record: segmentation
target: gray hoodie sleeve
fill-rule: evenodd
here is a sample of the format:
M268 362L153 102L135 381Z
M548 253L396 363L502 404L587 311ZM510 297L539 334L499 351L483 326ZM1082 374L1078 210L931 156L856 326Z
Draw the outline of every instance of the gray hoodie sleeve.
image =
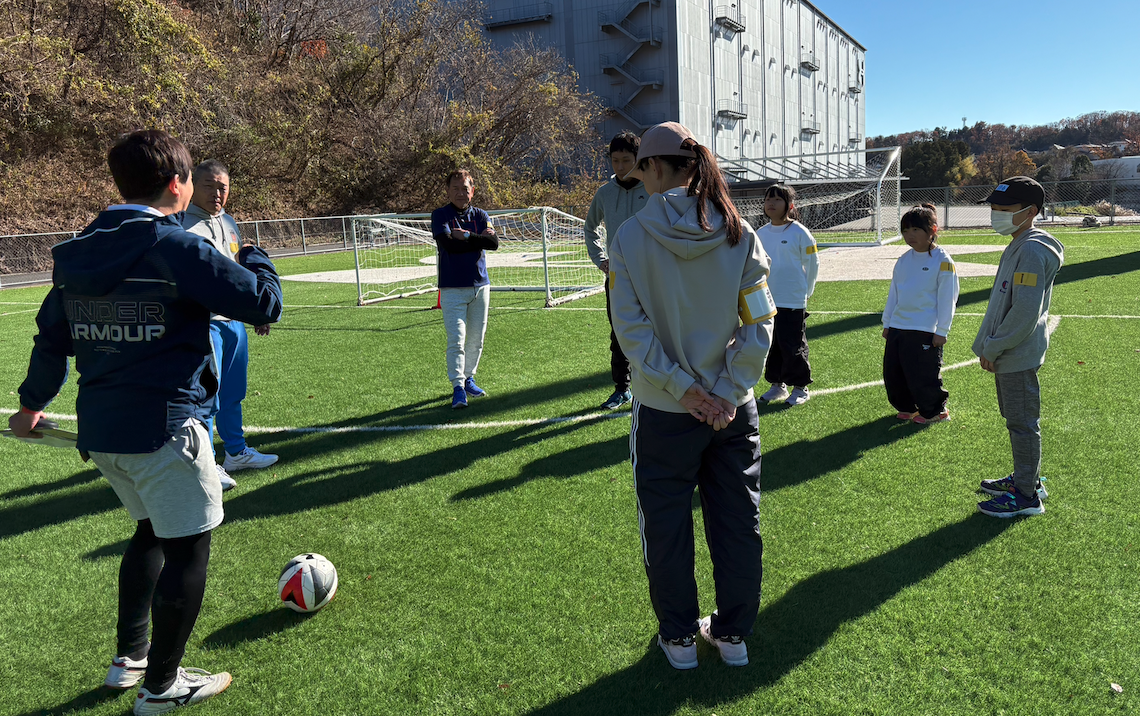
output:
M621 250L619 241L615 237L609 258L610 303L613 328L623 352L635 370L639 371L648 383L659 390L666 391L679 401L696 380L667 355L638 299Z
M770 260L754 232L746 229L741 241L752 241L752 249L745 261L740 287L740 295L742 323L737 329L726 349L725 358L725 367L711 393L727 400L738 406L745 402L749 393L762 376L770 347L776 310L774 301L766 284L770 269Z
M1018 346L1030 336L1046 311L1045 296L1059 267L1046 250L1036 250L1027 245L1015 268L1011 289L1011 306L991 334L983 340L981 356L995 363L1003 353Z
M599 234L598 229L604 220L603 202L601 198L601 194L605 187L603 186L596 193L592 201L585 220L584 229L586 247L590 259L600 270L602 261L607 259L605 251L605 234ZM609 231L608 224L603 231Z

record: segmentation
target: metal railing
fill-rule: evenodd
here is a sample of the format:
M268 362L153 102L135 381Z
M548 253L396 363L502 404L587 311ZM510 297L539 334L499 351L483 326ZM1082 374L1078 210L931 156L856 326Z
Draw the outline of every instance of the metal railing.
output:
M640 69L635 67L619 55L613 54L601 54L599 58L603 72L611 69L616 70L640 85L662 85L664 81L664 69Z
M349 227L351 216L333 216L247 221L238 222L242 240L266 249L276 257L317 254L351 250ZM49 282L52 264L51 249L54 245L76 236L77 231L72 231L0 236L0 286L9 287Z
M801 120L801 129L803 133L818 134L821 132L821 123L817 121L804 119L806 120Z
M805 51L801 53L800 66L813 72L818 71L821 67L816 58L814 51Z
M746 29L745 19L739 7L735 5L729 6L717 6L715 9L715 22L731 30L739 32Z
M716 112L718 116L726 117L736 119L743 119L748 117L748 105L742 102L733 100L718 100Z
M488 13L484 20L484 26L490 28L535 21L547 20L551 19L553 12L553 2L542 2L530 5L508 8Z

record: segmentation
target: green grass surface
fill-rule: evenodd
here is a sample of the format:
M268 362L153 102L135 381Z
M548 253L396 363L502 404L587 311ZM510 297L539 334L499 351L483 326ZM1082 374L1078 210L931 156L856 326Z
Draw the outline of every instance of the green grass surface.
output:
M249 444L282 457L270 470L237 473L238 487L226 496L227 521L215 533L206 601L183 664L234 673L231 690L192 711L204 714L647 714L1117 714L1140 710L1140 490L1135 463L1140 410L1140 319L1063 317L1041 373L1047 514L1003 522L976 514L976 482L1010 470L1009 439L997 409L992 377L973 366L945 373L953 421L924 428L896 423L881 386L821 395L797 409L762 408L764 584L749 667L730 670L702 643L699 670L677 673L650 642L656 630L642 569L628 452L629 418L593 416L608 393L608 332L602 296L543 311L535 294L495 294L479 382L491 393L460 414L448 409L443 330L432 296L355 309L355 286L286 282L286 304L343 308L292 308L268 337L252 336L247 426L414 426L585 417L577 422L328 434L250 433ZM120 714L133 698L98 691L114 646L117 566L133 525L106 483L72 453L2 441L0 450L0 625L1 714ZM809 338L817 392L881 378L880 312L887 281L822 283L812 299ZM1068 257L1054 291L1053 314L1065 316L1140 316L1140 232L1057 232ZM34 310L45 288L0 291L0 407L15 408L34 332ZM329 608L306 619L275 602L276 575L290 556L317 550L337 564L341 589ZM991 280L963 279L961 304L946 349L945 364L967 361ZM351 254L280 260L283 274L351 267ZM708 550L698 538L697 572L703 613L715 608ZM50 410L74 413L75 375Z

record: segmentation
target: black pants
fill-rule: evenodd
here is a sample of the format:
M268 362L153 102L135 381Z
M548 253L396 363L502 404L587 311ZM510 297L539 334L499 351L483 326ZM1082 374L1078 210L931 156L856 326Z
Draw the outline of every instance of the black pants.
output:
M611 375L617 391L623 392L629 389L631 380L631 370L630 365L619 344L613 329L612 318L610 314L610 288L608 279L605 284L606 306L607 317L611 328L610 335L611 369Z
M932 345L934 333L891 328L888 332L883 364L883 374L888 400L898 412L919 412L921 416L928 419L937 416L945 409L948 393L944 390L940 373L942 364L943 349Z
M713 636L750 636L759 608L762 573L762 543L759 527L761 452L755 401L739 407L734 422L719 432L686 413L670 413L649 408L634 400L630 445L642 546L651 599L663 639L674 639L697 632L699 609L695 576L694 527L692 511L692 493L698 485L706 536L712 562L717 608L712 619Z
M147 655L149 659L143 686L153 693L164 691L174 682L180 662L203 601L211 537L211 532L175 539L162 539L155 536L149 519L137 522L136 531L129 543L120 566L119 583L118 655L139 659ZM147 633L153 612L153 631L148 655Z
M773 337L765 368L765 380L773 384L780 383L797 387L806 387L812 383L810 365L808 359L809 352L806 337L806 310L778 307L774 322Z

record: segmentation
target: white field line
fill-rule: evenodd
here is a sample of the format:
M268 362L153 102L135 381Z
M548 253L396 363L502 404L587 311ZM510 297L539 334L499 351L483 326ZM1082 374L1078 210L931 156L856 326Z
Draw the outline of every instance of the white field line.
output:
M26 305L39 306L43 302L12 302L0 301L0 305Z
M2 313L0 313L0 317L36 312L40 309L34 307L33 309L29 309L17 311L13 311Z
M245 432L262 434L277 433L316 434L406 432L436 430L481 429L567 424L593 420L613 419L630 416L630 411L607 413L593 413L576 416L500 421L386 426L324 427L286 427L244 426ZM884 385L883 380L878 380L851 385L811 391L816 396L835 394ZM975 358L943 367L943 372L979 364ZM1062 316L1051 316L1047 324L1047 334L1051 335L1061 322ZM45 413L45 417L55 420L77 421L76 415ZM17 411L0 407L0 415L10 415Z

